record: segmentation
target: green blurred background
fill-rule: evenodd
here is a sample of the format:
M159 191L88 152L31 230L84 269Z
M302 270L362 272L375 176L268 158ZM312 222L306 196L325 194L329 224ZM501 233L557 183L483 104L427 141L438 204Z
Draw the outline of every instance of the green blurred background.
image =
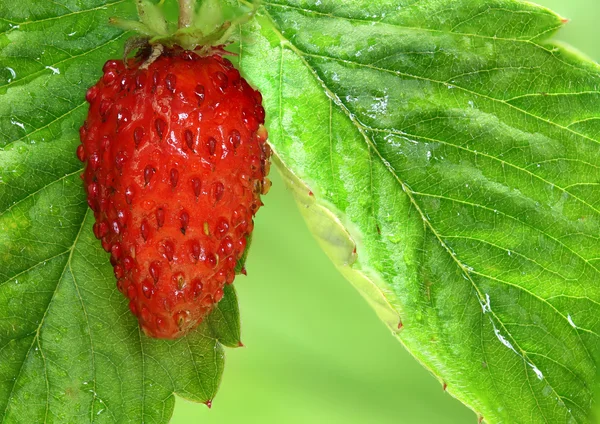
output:
M202 423L211 424L248 423L379 423L421 424L426 423L477 423L476 415L443 391L440 383L413 358L394 338L352 286L341 277L309 233L292 199L277 172L272 170L273 189L264 200L266 205L258 214L253 244L247 264L248 276L236 279L241 311L243 348L226 350L225 370L220 390L210 410L205 406L177 399L172 424ZM600 0L545 0L536 2L556 11L571 21L557 36L596 60L600 60Z

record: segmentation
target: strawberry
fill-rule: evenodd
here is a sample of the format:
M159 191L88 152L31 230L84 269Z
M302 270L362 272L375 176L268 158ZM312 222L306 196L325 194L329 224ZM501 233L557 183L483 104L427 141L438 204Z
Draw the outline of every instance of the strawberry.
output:
M265 112L261 104L262 96L247 83L230 61L222 57L220 49L207 50L213 54L202 56L174 45L159 49L163 53L150 63L138 58L127 61L106 61L100 81L88 90L86 98L90 105L87 119L80 131L81 143L76 154L86 165L83 177L89 205L95 216L94 233L110 256L118 288L129 300L129 307L148 336L160 338L177 338L195 328L223 296L223 286L233 282L237 263L245 252L253 227L253 217L262 204L260 196L268 191L270 184L268 179L270 150L264 125Z

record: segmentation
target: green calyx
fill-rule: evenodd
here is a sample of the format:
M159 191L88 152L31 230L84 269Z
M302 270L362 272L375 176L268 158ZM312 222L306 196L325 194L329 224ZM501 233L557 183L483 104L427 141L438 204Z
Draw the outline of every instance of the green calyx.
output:
M176 27L167 21L162 7L164 0L156 4L149 0L135 0L138 8L139 21L125 20L117 18L111 18L110 23L126 30L136 32L141 36L133 38L127 53L134 48L138 48L143 45L172 47L177 46L187 50L192 50L202 55L209 54L219 47L231 43L234 30L240 25L248 21L256 11L257 1L250 8L229 8L224 11L220 0L203 0L198 8L197 6L198 0L179 0L179 21Z

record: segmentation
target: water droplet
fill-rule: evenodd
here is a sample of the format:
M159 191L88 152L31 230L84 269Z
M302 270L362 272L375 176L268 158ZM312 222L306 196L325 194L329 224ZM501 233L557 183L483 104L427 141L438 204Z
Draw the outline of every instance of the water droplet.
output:
M18 121L13 118L10 119L11 124L12 124L19 127L24 130L25 130L25 128L24 124Z
M45 66L45 69L47 69L51 70L53 75L60 75L60 70L58 68L50 66Z
M13 68L7 67L4 68L11 74L11 78L8 79L7 82L12 82L17 76L17 75ZM18 26L17 27L18 29Z

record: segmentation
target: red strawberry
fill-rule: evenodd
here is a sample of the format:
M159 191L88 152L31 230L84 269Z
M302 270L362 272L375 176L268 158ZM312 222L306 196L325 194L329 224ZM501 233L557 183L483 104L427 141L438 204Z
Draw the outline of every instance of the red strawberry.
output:
M176 338L196 327L222 297L224 285L234 282L236 264L243 254L253 227L253 217L261 205L260 194L265 194L271 185L268 179L270 150L266 143L267 133L263 126L265 114L260 93L251 88L231 63L219 55L201 57L190 51L170 47L146 69L140 68L140 61L130 60L128 70L122 61L110 61L105 64L103 78L86 93L90 107L87 120L81 129L81 145L76 153L87 164L84 175L89 205L95 216L94 233L110 256L119 290L129 298L129 306L147 335L162 338Z

